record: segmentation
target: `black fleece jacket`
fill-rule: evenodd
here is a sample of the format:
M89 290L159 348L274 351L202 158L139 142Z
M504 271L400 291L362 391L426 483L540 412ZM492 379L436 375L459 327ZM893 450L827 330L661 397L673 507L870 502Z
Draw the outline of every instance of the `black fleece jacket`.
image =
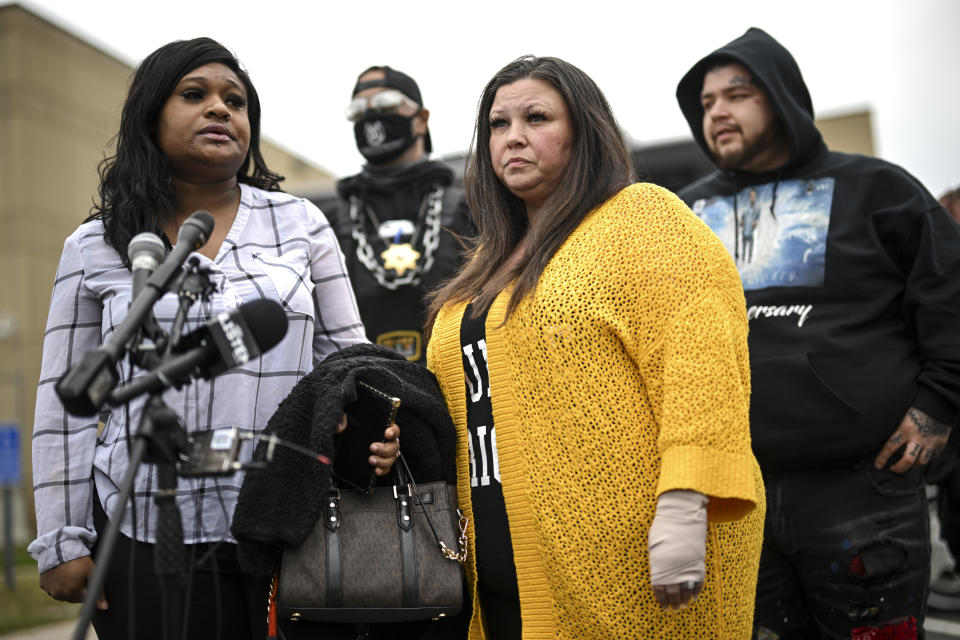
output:
M960 228L915 178L896 165L874 158L828 151L814 123L812 101L796 62L784 47L761 29L752 28L740 37L702 59L678 83L677 100L700 147L710 156L703 133L700 97L705 71L722 61L737 62L747 67L771 100L790 143L790 156L787 164L768 174L716 171L678 193L717 232L735 255L744 283L750 321L749 342L752 374L751 425L754 451L766 470L809 468L839 465L874 456L912 405L951 425L960 418ZM748 254L740 214L750 202L749 191L763 195L768 243L762 247L759 232L752 235Z
M434 375L426 368L410 362L390 349L370 344L359 344L330 355L298 383L270 419L265 432L333 459L335 455L335 428L346 407L357 398L356 383L362 381L402 400L396 421L401 430L401 450L417 482L444 481L455 484L456 432ZM290 448L277 446L271 463L264 467L248 470L240 491L231 529L239 544L238 556L244 572L269 577L277 566L280 549L299 546L307 537L322 513L322 500L330 483L331 467ZM254 460L265 460L268 441L261 441L254 454Z

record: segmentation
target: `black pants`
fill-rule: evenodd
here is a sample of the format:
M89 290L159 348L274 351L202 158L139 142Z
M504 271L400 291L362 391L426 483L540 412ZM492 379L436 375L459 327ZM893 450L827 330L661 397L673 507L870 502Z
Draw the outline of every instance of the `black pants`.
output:
M850 468L765 474L767 509L756 602L754 637L763 640L842 638L849 640L855 628L911 625L910 618L915 619L917 638L921 638L930 570L930 543L928 513L921 480L922 472L917 467L902 475L873 469L872 459Z
M926 467L926 482L938 485L937 500L937 514L940 521L940 538L946 542L954 561L953 571L960 571L960 430L954 429L951 433L946 446L942 453L932 460Z
M121 534L117 537L105 585L105 595L110 608L106 611L96 611L92 622L100 640L162 640L166 638L184 638L200 640L262 640L266 635L266 620L268 581L242 575L236 557L236 545L227 543L187 545L188 569L188 583L183 605L183 627L169 635L168 628L176 625L163 613L161 588L154 572L154 545L131 540ZM94 495L94 518L97 531L102 535L107 526L107 518L98 500ZM101 549L94 549L95 562Z
M940 537L946 542L954 561L954 571L960 570L960 468L954 472L939 485L937 499L937 514L941 524Z

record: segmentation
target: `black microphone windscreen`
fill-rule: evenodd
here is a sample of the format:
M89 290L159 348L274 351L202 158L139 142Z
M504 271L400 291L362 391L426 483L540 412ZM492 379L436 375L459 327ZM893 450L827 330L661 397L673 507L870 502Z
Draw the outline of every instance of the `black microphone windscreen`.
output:
M287 332L288 324L287 316L281 304L269 299L258 299L239 306L239 311L246 322L261 353L265 352L280 342Z
M280 342L287 330L287 317L280 304L271 300L259 299L244 304L234 311L220 313L203 328L186 337L183 344L177 347L191 349L197 339L214 346L217 355L200 366L201 374L205 377L211 377L256 358Z
M177 244L183 242L195 249L204 245L209 237L214 227L214 218L210 213L204 210L198 210L188 217L184 222L179 230Z

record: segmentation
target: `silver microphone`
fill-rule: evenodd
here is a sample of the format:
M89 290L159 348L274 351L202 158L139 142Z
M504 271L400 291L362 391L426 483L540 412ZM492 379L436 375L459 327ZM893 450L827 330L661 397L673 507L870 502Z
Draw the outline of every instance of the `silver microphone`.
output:
M133 237L128 246L128 258L130 259L132 276L132 291L131 300L137 297L144 287L147 280L164 258L166 250L161 239L157 234L150 232L142 232Z

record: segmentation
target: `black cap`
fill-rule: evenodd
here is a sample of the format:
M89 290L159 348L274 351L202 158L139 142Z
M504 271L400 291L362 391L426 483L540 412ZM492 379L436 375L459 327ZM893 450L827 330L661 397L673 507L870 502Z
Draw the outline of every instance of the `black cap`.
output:
M359 92L366 89L376 87L382 87L396 89L412 100L422 108L423 102L419 88L415 80L405 73L395 70L388 66L370 66L360 74L352 92L354 96ZM359 78L369 72L376 70L384 72L384 78L360 82ZM432 144L428 128L425 134L424 144L426 153L432 152Z

